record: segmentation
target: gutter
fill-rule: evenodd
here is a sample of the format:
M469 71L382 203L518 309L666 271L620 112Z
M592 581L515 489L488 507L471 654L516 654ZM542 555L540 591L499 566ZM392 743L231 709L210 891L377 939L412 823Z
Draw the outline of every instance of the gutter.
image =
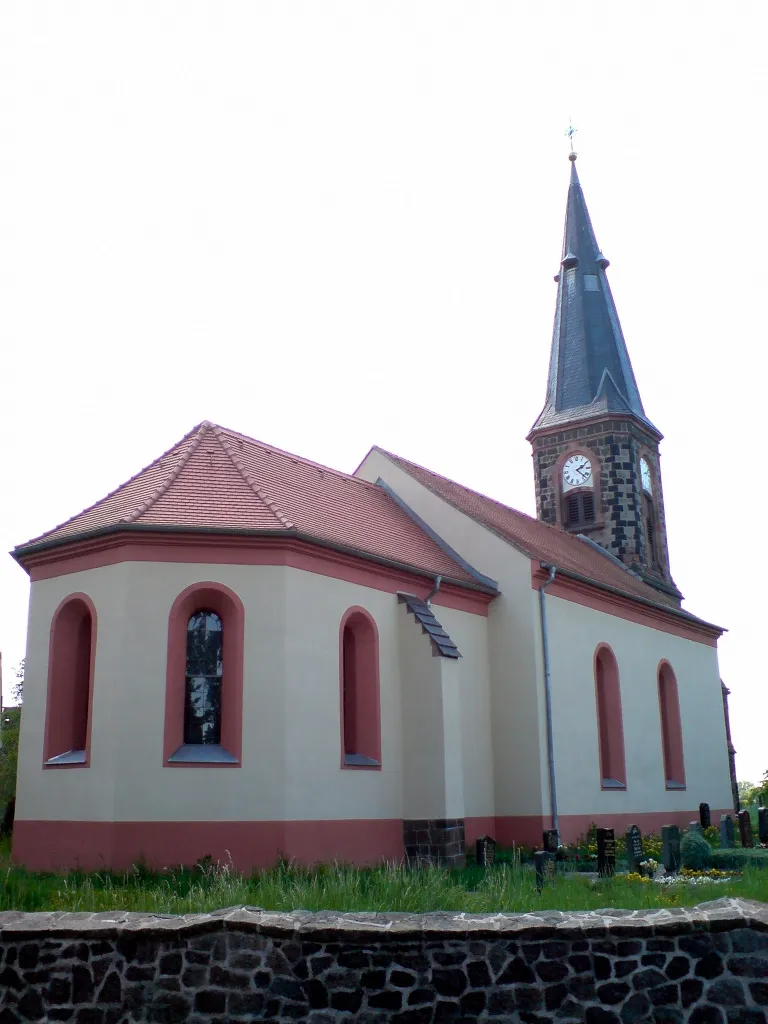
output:
M558 832L558 846L559 844L558 810L557 805L553 735L550 664L548 638L546 610L546 598L545 591L548 586L554 582L557 570L554 565L542 565L549 570L549 576L539 589L539 593L544 679L547 737L549 776L549 787L551 807L552 828Z

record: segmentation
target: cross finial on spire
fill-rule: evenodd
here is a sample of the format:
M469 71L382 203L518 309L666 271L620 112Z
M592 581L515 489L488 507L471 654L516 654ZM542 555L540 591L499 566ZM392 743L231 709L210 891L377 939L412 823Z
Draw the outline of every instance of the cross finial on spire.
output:
M577 155L574 149L574 136L578 130L573 126L571 118L569 118L569 125L564 134L569 138L571 150L569 154L569 159L572 161L576 161Z

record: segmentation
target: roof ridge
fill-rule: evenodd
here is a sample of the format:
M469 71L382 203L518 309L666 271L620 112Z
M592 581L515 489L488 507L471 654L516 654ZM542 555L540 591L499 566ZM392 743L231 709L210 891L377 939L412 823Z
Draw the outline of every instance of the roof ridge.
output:
M211 424L213 432L222 448L242 478L250 488L270 510L283 527L289 530L296 530L295 526L281 511L277 505L266 493L258 483L247 471L235 453L231 450L226 438L226 429L216 424Z
M161 496L167 492L198 447L211 425L209 421L204 420L195 428L196 436L166 478L136 510L127 516L123 517L122 521L127 523L135 522L150 509Z
M213 428L227 435L233 435L257 446L321 471L329 473L348 481L359 485L367 489L376 490L375 484L340 470L288 451L235 430L216 424L212 424Z
M142 475L153 467L160 463L175 449L179 447L209 421L202 421L190 430L178 441L173 444L159 456L148 463L121 484L93 503L41 534L20 545L16 545L16 548L21 548L34 541L36 543L73 522L125 489Z

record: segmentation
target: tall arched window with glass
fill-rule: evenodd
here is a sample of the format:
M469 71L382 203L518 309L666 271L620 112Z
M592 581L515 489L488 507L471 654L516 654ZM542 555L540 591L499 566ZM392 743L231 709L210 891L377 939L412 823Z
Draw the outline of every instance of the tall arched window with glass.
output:
M189 618L187 626L185 712L184 719L184 743L198 745L221 744L221 715L223 660L223 627L221 618L214 612L206 610L198 610Z

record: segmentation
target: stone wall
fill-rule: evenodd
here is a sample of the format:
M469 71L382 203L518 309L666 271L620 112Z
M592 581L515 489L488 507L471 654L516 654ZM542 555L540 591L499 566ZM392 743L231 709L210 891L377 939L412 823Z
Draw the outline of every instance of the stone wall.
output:
M130 1024L134 1022L189 1022L193 1024L235 1024L251 1020L412 1024L436 1021L585 1022L589 1024L679 1024L764 1024L768 1019L768 905L727 899L690 910L474 915L280 914L241 909L181 917L117 913L88 914L7 912L0 914L0 1024L22 1021L71 1021L75 1024Z

